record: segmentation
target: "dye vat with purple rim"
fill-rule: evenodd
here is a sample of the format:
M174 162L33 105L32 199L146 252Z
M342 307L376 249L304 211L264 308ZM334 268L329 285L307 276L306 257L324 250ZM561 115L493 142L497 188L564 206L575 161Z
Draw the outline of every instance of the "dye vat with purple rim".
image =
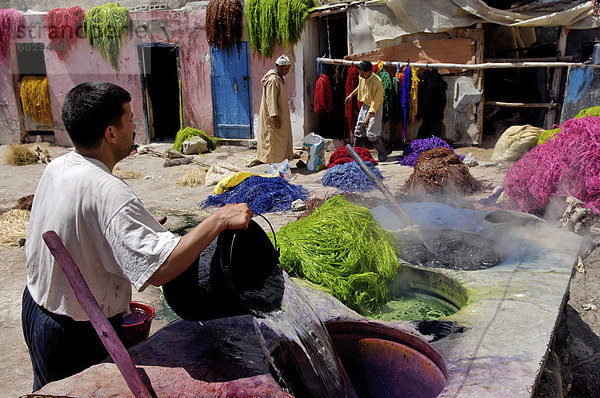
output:
M363 321L327 322L326 327L331 337L333 345L354 388L360 398L397 398L401 397L432 398L440 394L447 382L447 372L442 357L434 348L418 337L398 329L383 324Z

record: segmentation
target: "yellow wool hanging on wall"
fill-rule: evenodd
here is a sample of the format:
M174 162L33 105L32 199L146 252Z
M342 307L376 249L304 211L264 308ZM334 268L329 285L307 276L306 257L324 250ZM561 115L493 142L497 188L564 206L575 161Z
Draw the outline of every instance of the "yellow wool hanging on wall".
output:
M21 95L20 93L24 113L31 116L33 120L40 123L51 124L53 123L47 77L37 76L24 76L21 82Z

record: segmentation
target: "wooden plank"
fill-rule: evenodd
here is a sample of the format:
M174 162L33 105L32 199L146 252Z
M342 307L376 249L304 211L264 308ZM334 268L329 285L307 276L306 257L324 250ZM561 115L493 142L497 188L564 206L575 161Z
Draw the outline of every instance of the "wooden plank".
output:
M559 101L557 101L561 87L563 78L565 71L561 68L556 68L553 73L551 88L549 95L550 100L555 103ZM547 129L552 129L554 124L557 123L560 112L559 108L552 108L547 111L545 116L544 127ZM566 27L560 27L559 38L557 45L557 54L559 57L565 54L567 43Z
M367 53L346 55L345 59L350 60L362 60L366 59L375 62L380 60L391 61L405 61L410 60L411 63L440 63L473 64L476 62L475 55L475 48L476 44L474 40L469 38L454 38L440 40L416 41L405 43L395 46L377 49ZM448 73L448 69L440 69L439 73Z

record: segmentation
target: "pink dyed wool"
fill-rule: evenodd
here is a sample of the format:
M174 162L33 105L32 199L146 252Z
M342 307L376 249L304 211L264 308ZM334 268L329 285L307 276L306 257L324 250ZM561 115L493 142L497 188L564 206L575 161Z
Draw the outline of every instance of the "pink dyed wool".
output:
M505 194L508 199L508 207L514 210L529 212L544 209L549 201L550 196L572 196L582 201L597 214L600 214L600 117L586 117L584 118L567 120L562 126L562 130L555 140L549 141L535 147L525 155L510 168L505 178Z

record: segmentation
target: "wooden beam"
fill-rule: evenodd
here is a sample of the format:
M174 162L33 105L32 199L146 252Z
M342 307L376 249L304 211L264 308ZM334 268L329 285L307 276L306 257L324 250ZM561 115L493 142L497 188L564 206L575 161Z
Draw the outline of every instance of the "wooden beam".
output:
M504 107L519 108L547 108L552 109L557 108L557 103L533 103L513 102L515 103L510 102L492 101L485 101L485 105L494 106Z

